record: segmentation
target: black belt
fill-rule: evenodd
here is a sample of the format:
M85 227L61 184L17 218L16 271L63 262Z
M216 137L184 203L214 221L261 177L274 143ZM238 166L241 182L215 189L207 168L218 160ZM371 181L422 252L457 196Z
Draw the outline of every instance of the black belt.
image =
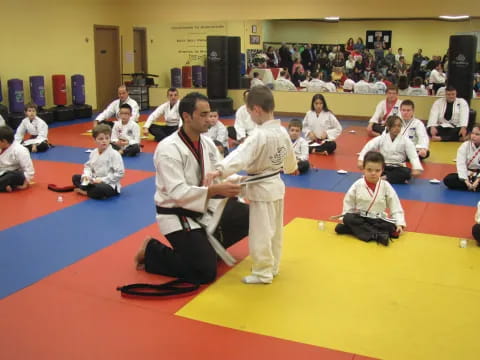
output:
M273 173L267 174L262 176L254 174L248 174L246 175L251 176L255 178L249 179L248 179L244 182L248 183L250 181L255 181L264 179L275 176L276 175L280 174L281 171L280 170L278 171Z
M198 218L203 216L203 213L198 212L182 208L177 207L169 208L164 207L156 206L156 210L157 214L172 215L183 216L191 218Z

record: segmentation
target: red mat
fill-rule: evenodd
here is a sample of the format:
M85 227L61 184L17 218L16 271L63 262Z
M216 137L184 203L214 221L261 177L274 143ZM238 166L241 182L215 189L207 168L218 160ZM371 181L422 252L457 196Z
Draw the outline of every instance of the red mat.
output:
M78 203L87 199L87 198L72 192L68 193L56 193L47 189L47 185L51 183L59 185L70 185L72 176L74 174L82 172L83 166L79 164L74 164L62 162L54 162L38 160L34 160L35 175L34 184L25 190L8 193L1 193L0 196L3 209L10 209L13 211L3 211L0 220L0 231L25 222ZM153 172L126 169L125 176L122 181L122 185L126 186L145 179L154 175ZM64 202L57 202L58 196L62 196Z

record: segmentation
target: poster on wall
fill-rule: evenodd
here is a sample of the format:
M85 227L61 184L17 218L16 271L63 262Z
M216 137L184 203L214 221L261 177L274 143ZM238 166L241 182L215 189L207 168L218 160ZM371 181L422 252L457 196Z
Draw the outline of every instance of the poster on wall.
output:
M391 48L392 38L392 31L384 30L367 30L365 40L366 38L366 49L374 49L378 47L385 49Z

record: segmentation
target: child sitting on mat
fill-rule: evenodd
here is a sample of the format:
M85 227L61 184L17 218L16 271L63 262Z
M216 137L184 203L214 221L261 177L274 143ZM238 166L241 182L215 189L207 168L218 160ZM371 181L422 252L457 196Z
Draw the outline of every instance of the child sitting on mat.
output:
M44 120L36 116L37 112L37 105L34 103L29 103L25 105L25 114L26 116L22 121L16 131L15 136L15 141L26 147L29 151L34 153L39 152L43 152L49 149L48 136L48 126ZM29 134L30 138L24 140L25 134Z
M472 228L472 235L475 240L476 240L478 245L480 246L480 202L478 202L477 205L477 210L475 216L475 223Z
M299 173L302 174L306 173L310 169L309 156L309 146L307 141L301 136L302 132L302 124L301 120L297 119L292 119L289 123L288 127L288 131L296 157L298 170Z
M458 147L456 161L457 173L448 174L443 180L445 185L450 189L480 192L479 181L480 183L480 124L476 123L474 126L470 135L470 140L466 141Z
M336 147L335 139L341 134L342 128L336 117L333 114L328 108L325 98L322 94L317 94L312 97L311 106L311 110L307 112L303 122L303 131L306 137L310 142L310 152L325 155L331 154L335 151Z
M384 157L386 164L384 168L384 173L386 180L393 184L401 184L406 183L414 176L420 175L423 168L420 162L415 146L411 140L405 137L400 134L402 127L402 121L400 117L393 115L386 120L386 131L379 136L369 141L364 147L360 153L358 159L358 167L363 170L364 164L364 157L367 152L372 151L379 151ZM408 158L411 163L413 170L404 165Z
M119 194L121 189L120 181L124 175L124 167L123 160L120 154L111 147L110 143L111 129L109 125L101 124L95 127L92 132L93 137L98 147L90 153L89 160L85 163L84 170L82 175L73 175L72 180L75 187L74 191L81 195L87 196L94 199L105 199Z
M136 156L140 151L140 127L135 121L131 120L132 107L128 104L121 104L119 111L119 117L120 121L115 122L112 131L112 136L111 140L113 148L119 152L122 156Z
M365 154L363 162L363 170L364 176L353 184L347 192L344 198L342 215L343 219L343 223L337 224L335 231L339 234L352 234L359 239L366 242L373 241L383 245L388 246L391 237L397 237L403 232L406 225L404 216L404 212L398 197L392 186L386 181L380 178L385 166L385 160L381 153L374 151L370 151ZM390 216L387 215L389 210Z
M29 185L29 181L34 177L34 168L28 150L17 142L14 142L14 132L9 126L0 126L0 192L11 192L15 189L26 189Z

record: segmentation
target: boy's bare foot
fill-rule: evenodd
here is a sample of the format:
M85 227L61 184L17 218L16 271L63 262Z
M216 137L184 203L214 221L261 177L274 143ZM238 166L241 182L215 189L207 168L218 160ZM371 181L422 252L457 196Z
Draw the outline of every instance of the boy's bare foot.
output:
M22 190L23 190L27 188L28 188L29 184L28 181L25 180L23 184L17 187L17 189Z
M5 188L6 192L12 192L13 190L11 186L9 185L8 184Z
M432 141L436 141L437 142L442 140L443 139L439 136L433 136L431 137Z
M87 192L79 188L75 188L74 191L76 193L83 196L87 196Z
M145 257L145 251L148 244L152 238L151 236L147 236L144 240L142 244L134 258L135 265L137 270L143 270L145 267L144 263Z
M323 152L318 152L318 154L325 156L329 155L328 154L328 152L326 151L321 151Z

